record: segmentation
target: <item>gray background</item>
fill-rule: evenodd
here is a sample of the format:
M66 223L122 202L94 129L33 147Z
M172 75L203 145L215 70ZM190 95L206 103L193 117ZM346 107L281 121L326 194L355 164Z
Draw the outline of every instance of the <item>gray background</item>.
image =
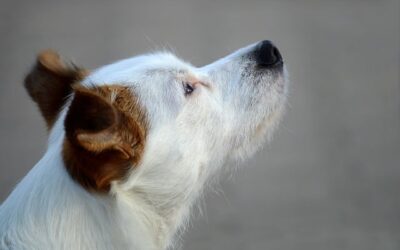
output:
M276 42L287 62L292 82L289 108L282 125L271 144L246 163L234 178L226 178L214 194L208 195L203 206L203 215L196 216L188 233L183 236L182 249L204 250L209 249L262 249L281 250L348 249L373 250L400 249L400 92L399 79L400 57L400 4L398 0L340 0L336 1L294 0L269 1L255 0L198 1L194 0L124 1L7 1L2 0L0 8L0 200L4 199L13 187L40 158L45 149L46 135L44 122L22 87L23 76L32 64L36 53L43 48L53 48L82 65L92 68L123 58L159 48L172 48L182 57L199 66L210 62L238 48L258 40L270 39Z

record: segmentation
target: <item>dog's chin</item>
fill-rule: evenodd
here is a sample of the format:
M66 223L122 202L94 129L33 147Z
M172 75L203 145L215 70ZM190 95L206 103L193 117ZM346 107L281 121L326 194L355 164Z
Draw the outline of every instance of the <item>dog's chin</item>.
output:
M257 151L261 150L263 146L271 141L273 136L276 129L280 123L284 113L285 109L286 97L282 96L278 104L263 118L261 118L260 122L250 131L245 135L240 136L242 139L231 152L230 157L232 161L242 161L247 159L254 155Z
M258 121L249 126L252 128L243 129L245 133L238 136L233 145L235 145L230 155L231 161L242 161L251 157L267 143L271 141L276 129L280 123L286 108L286 103L288 88L288 84L287 79L284 73L279 73L276 78L268 87L268 93L262 97L265 101L261 101L260 105L264 105L263 109L264 109L263 115L256 120Z

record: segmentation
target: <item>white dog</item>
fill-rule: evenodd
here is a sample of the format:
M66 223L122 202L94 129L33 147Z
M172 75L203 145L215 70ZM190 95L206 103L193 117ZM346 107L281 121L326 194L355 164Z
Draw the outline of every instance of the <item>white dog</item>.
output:
M108 249L165 249L173 247L174 237L186 222L192 205L201 193L206 183L230 162L250 156L272 132L279 119L284 106L287 90L286 75L282 58L277 48L268 40L244 48L207 66L197 68L168 53L154 53L120 61L89 72L72 65L65 65L56 53L48 50L40 54L36 64L26 78L25 85L30 95L37 104L46 121L49 131L49 141L46 153L0 207L0 249Z

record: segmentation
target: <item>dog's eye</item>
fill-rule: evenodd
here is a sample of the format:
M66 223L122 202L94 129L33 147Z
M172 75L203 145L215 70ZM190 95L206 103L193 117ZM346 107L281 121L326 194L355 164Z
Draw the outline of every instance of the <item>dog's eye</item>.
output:
M195 89L195 88L192 84L185 82L183 84L184 92L185 96L187 96L191 94Z

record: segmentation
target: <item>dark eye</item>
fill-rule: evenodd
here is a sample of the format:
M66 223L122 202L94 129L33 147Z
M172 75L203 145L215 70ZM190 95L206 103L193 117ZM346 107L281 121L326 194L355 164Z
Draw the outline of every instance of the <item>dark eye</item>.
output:
M194 86L189 83L183 83L184 92L185 96L187 96L191 94L194 90L195 89Z

